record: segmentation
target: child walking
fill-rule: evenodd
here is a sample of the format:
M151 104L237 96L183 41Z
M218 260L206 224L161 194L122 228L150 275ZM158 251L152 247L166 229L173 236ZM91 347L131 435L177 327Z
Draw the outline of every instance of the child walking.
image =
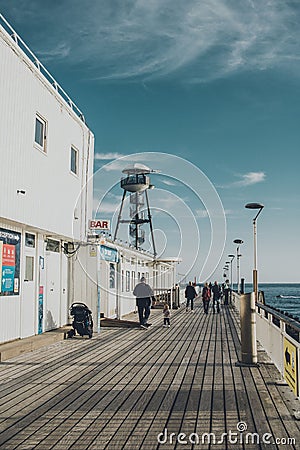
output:
M170 326L170 314L171 316L169 306L166 302L164 305L163 311L164 321L164 325L162 326L167 327L169 328Z

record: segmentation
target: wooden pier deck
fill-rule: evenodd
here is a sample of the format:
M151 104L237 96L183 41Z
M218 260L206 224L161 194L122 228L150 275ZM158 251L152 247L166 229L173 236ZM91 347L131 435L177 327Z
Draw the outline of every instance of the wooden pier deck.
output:
M275 382L280 376L263 352L259 352L260 366L254 368L238 367L234 364L239 358L240 347L238 319L235 312L223 307L221 313L204 315L200 303L196 303L195 312L187 311L183 308L172 312L171 328L162 328L162 311L152 310L151 318L152 326L147 330L115 328L105 328L91 340L78 337L60 342L0 363L0 449L5 450L48 450L155 449L183 449L202 448L219 449L300 448L300 426L292 414L299 404L287 386L277 386Z

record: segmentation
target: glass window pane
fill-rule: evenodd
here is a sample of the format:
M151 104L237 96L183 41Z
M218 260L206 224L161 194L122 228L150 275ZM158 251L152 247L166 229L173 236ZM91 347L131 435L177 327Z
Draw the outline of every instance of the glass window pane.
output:
M130 290L130 271L126 271L126 291L129 292Z
M36 119L35 136L35 142L39 144L42 148L43 147L44 139L44 123L40 120L37 117Z
M46 251L50 251L58 253L60 252L60 242L55 240L49 239L47 239L46 246Z
M77 150L72 147L71 148L71 171L75 174L77 174Z
M25 275L25 280L29 281L33 281L34 271L34 257L30 256L26 256L26 260Z
M35 235L29 233L25 233L25 246L33 248L35 248Z
M110 289L115 289L115 264L111 263L110 264Z

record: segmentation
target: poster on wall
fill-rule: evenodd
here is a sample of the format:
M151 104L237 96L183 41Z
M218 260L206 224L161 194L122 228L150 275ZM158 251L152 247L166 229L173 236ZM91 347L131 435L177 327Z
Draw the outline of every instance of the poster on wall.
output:
M20 276L20 254L21 238L21 234L17 232L5 229L0 228L0 262L1 278L0 295L3 296L15 295L19 295L20 283L19 284Z
M298 380L297 357L297 349L296 345L291 342L286 338L284 338L284 377L287 382L297 397L299 389L298 385Z

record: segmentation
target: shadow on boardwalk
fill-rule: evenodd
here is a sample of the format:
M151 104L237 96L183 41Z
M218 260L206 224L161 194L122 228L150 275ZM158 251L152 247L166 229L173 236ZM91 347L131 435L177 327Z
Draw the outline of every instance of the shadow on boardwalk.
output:
M162 311L152 310L151 320L153 324L148 330L105 328L91 340L79 338L60 342L0 364L1 393L0 408L0 446L2 450L29 449L77 449L116 449L205 448L220 449L299 448L300 437L299 424L288 410L298 405L287 386L276 386L275 381L280 376L263 352L259 352L261 363L258 368L241 368L235 366L240 350L238 321L234 312L225 308L220 313L204 315L200 306L196 304L195 312L186 312L184 308L172 312L171 328L162 328Z

